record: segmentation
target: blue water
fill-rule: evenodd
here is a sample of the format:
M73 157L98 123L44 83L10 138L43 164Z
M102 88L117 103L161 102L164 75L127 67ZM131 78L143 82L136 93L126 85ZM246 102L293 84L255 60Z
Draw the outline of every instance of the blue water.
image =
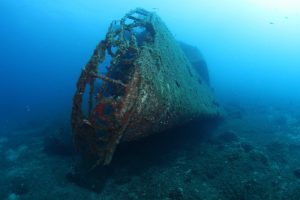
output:
M77 79L82 69L88 60L97 43L104 38L110 22L115 19L119 19L130 10L139 7L155 12L160 16L177 39L198 47L201 51L208 65L211 83L216 97L221 105L230 104L260 108L264 106L268 113L263 119L276 118L274 124L270 125L278 128L279 123L300 118L300 113L294 114L299 110L300 94L299 90L300 82L300 3L292 0L270 0L220 1L188 0L184 1L174 0L147 0L143 1L133 0L124 1L68 0L55 1L43 0L0 0L0 89L1 93L0 108L0 134L9 135L11 130L17 127L35 128L52 121L69 126L72 101ZM282 109L276 111L276 106ZM280 121L282 115L286 118Z
M144 3L132 1L114 1L108 2L86 1L20 1L8 1L2 0L1 5L1 87L3 97L1 101L1 110L9 109L10 113L20 116L27 115L25 106L29 105L32 113L44 111L49 112L56 110L68 109L77 76L87 60L98 41L103 38L110 21L119 18L130 9L140 7L157 12L163 19L177 39L182 40L200 48L208 63L212 81L216 94L227 99L233 98L254 101L278 102L299 101L299 95L298 90L300 69L300 60L298 55L300 51L299 4L292 1L285 2L279 1L262 3L258 1L230 2L179 1L168 1L164 2L146 1ZM286 7L280 7L282 3Z

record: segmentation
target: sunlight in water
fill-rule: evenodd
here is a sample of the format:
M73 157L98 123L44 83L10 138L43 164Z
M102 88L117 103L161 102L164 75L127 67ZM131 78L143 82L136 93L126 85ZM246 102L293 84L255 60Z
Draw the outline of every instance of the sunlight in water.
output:
M270 9L280 11L285 11L283 12L290 11L300 11L300 1L296 0L256 0L255 3L260 6L266 9Z

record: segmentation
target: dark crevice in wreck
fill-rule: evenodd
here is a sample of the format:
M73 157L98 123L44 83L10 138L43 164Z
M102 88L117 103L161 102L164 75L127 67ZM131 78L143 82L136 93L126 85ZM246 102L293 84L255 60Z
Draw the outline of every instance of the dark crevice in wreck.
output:
M222 120L218 119L213 120L209 119L198 121L198 122L192 121L182 126L173 128L162 132L161 134L154 134L136 141L134 141L127 143L121 143L116 151L113 159L109 166L98 166L90 170L89 166L84 163L82 163L72 170L74 171L67 174L67 180L89 190L97 193L101 193L108 179L118 180L127 175L134 176L139 176L152 167L165 167L181 156L179 155L186 150L188 153L193 151L193 147L210 142L215 135Z

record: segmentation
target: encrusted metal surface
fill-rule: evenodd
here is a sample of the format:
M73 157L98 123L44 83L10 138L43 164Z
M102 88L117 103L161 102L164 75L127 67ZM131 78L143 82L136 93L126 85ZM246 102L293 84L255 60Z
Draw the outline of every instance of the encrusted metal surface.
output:
M159 17L155 14L141 9L135 9L127 14L119 21L112 22L109 28L105 39L100 41L82 72L77 83L77 89L73 100L72 123L75 145L85 158L96 161L94 166L101 164L106 165L110 163L114 152L118 144L122 141L129 141L136 140L154 133L158 133L172 127L198 119L219 117L220 113L209 88L192 66L180 48L178 44ZM109 65L105 65L110 57Z

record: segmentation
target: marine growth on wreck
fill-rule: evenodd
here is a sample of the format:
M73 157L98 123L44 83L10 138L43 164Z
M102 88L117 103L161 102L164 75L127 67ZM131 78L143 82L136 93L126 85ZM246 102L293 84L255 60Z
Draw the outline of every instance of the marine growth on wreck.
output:
M220 116L220 110L214 99L208 84L208 77L207 70L205 77L196 71L194 67L195 63L191 63L184 53L182 49L160 18L154 13L141 9L136 9L126 14L121 20L112 22L108 29L105 39L100 41L80 75L77 84L77 88L73 99L72 118L73 135L76 147L85 159L94 161L94 166L101 165L108 165L111 161L116 148L120 142L137 140L152 134L157 134L172 127L181 125L194 120L215 118Z

